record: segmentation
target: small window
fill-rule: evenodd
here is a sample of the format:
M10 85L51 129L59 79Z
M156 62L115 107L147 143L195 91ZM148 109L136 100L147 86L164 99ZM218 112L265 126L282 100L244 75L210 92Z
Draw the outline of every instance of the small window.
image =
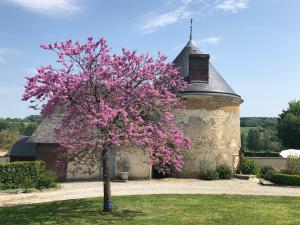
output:
M189 77L190 83L208 83L209 75L209 60L210 56L207 54L190 54L189 57Z

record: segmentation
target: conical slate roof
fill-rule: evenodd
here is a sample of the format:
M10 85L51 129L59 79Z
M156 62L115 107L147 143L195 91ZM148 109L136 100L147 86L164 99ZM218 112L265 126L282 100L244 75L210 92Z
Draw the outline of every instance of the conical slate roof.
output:
M209 78L208 83L191 83L189 87L184 90L181 94L184 95L197 95L224 96L229 97L236 98L241 100L241 97L237 94L234 91L229 85L216 70L210 62L209 67ZM175 67L179 68L179 71L184 78L189 77L189 54L203 54L191 38L186 45L175 59L173 62Z

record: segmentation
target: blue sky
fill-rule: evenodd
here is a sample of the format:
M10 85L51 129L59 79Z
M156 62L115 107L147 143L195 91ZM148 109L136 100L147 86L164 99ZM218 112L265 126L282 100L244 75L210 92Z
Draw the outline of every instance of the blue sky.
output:
M135 49L142 53L147 52L154 55L159 51L168 56L172 61L188 40L189 34L189 18L194 18L193 38L203 52L210 54L212 63L231 86L245 101L241 106L241 116L277 116L291 99L300 99L300 12L300 1L296 0L151 0L112 0L108 1L92 0L0 0L0 117L24 117L28 115L38 113L28 109L28 103L20 101L25 81L24 76L32 75L36 67L53 63L55 59L53 54L39 48L40 43L47 43L69 39L78 40L84 40L90 36L97 38L104 37L115 52L119 52L121 48Z

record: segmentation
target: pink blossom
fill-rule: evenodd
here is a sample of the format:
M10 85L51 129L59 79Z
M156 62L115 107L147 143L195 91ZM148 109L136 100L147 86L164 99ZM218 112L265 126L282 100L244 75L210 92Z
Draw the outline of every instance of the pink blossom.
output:
M180 100L175 94L181 91L188 85L173 67L173 63L166 63L166 57L159 53L157 58L153 58L148 55L138 55L136 51L130 51L124 48L120 55L112 54L104 39L96 41L89 37L86 43L73 42L72 40L47 45L43 44L41 48L56 52L61 67L54 69L51 65L38 68L36 75L27 78L23 100L29 100L32 108L40 107L43 116L50 116L54 110L61 109L63 117L61 127L55 131L56 140L62 147L67 159L73 159L77 158L93 165L101 158L101 152L108 147L132 145L138 145L141 151L146 151L149 157L149 161L162 171L167 172L173 167L180 171L183 164L181 152L190 148L190 141L175 124L172 110L183 108Z

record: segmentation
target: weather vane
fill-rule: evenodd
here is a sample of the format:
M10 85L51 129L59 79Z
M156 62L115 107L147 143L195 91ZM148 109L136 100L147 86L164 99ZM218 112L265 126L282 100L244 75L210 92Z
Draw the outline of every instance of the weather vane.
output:
M192 25L193 19L191 17L190 24L190 40L192 40Z

